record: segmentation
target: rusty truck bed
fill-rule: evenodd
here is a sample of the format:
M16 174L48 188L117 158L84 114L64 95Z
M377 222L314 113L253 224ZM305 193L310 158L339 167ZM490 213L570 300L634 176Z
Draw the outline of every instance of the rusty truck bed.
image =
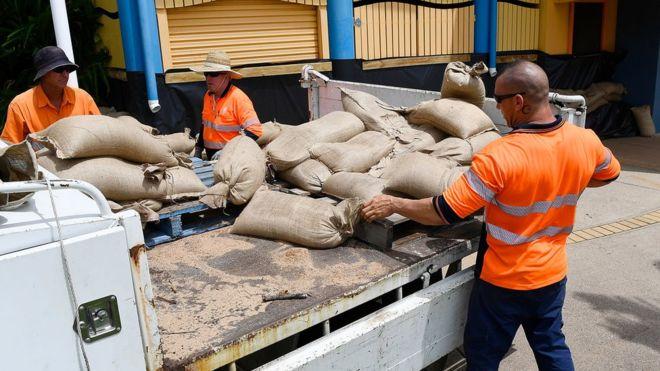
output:
M481 223L475 221L461 225L417 232L398 240L391 251L379 251L355 240L349 240L337 249L315 250L293 246L286 243L234 235L226 228L189 237L159 246L148 253L164 368L175 369L193 365L194 369L213 369L219 367L301 331L416 279L432 265L439 267L445 266L475 251ZM311 296L305 299L263 302L262 295L276 293L284 290L294 293L306 293Z

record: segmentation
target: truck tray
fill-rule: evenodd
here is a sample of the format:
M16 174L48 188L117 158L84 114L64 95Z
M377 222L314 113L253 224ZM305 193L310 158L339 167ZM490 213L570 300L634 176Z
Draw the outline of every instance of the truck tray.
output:
M239 359L416 280L425 272L448 265L475 251L481 227L477 220L461 225L437 228L426 233L418 233L394 242L391 251L378 251L353 238L335 249L317 250L298 247L286 243L230 234L228 227L169 243L147 252L160 338L164 369L181 369L185 368L214 369ZM307 298L296 300L263 301L263 295L276 293L309 294Z

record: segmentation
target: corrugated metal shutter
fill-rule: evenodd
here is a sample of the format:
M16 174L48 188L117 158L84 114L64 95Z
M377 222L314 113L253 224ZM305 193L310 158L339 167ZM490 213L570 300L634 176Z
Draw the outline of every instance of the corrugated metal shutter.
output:
M525 0L525 3L537 6L537 8L525 7L513 4L498 2L498 23L497 46L497 51L508 51L537 50L539 37L539 0Z
M169 37L169 45L161 40L164 48L169 46L171 58L173 68L183 68L201 63L210 49L219 49L226 51L230 56L234 65L261 63L299 61L318 58L319 53L317 11L315 6L288 4L278 0L218 0L208 4L167 10Z
M196 5L212 2L217 0L155 0L155 4L157 9L169 9L178 8ZM284 2L295 3L304 5L327 6L327 0L279 0Z

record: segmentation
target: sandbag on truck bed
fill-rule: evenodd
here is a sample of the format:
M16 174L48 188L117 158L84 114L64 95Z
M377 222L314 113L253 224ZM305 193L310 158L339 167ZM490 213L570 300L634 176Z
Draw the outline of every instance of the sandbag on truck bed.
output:
M282 132L296 127L292 125L287 125L272 121L268 121L270 122L262 123L262 134L256 141L258 145L263 146L267 145L278 137Z
M475 105L480 108L483 107L485 99L485 89L484 84L479 75L486 73L489 70L483 62L478 62L471 67L462 62L458 61L449 63L445 69L443 81L441 89L441 98L457 98Z
M189 135L189 130L186 128L186 132L158 136L158 138L166 142L172 150L176 153L180 153L188 155L191 153L195 146L196 140Z
M247 203L264 181L266 172L266 159L261 149L253 139L240 135L229 141L222 151L213 169L215 185L206 190L200 201L212 208L224 208L228 199L232 204L239 205Z
M453 160L462 165L469 165L472 161L473 156L493 141L501 137L497 131L486 131L488 132L481 133L467 139L463 139L454 137L447 138L421 152L427 153L436 158L448 158Z
M376 196L383 194L386 184L385 179L377 178L364 173L344 172L331 175L326 181L323 186L323 193L342 199L356 198L366 202Z
M255 195L236 220L232 228L232 233L285 241L312 248L322 249L335 247L339 245L354 233L354 226L358 220L361 203L356 199L345 200L335 206L327 202L307 197L260 189Z
M418 152L407 154L393 160L391 164L385 168L383 176L387 181L385 190L403 193L419 199L440 195L445 189L446 184L445 177L449 176L448 170L457 166L457 162L447 159L439 159Z
M34 135L36 139L44 142L56 151L56 156L61 159L87 158L103 156L117 157L135 163L163 164L168 167L179 165L179 160L167 143L145 132L135 125L127 125L111 117L96 115L86 115L82 116L72 116L59 120L46 129Z
M0 183L7 182L38 180L39 174L36 156L29 142L25 141L6 147L0 149ZM20 206L32 196L32 192L26 193L8 193L6 194L0 193L0 210L10 210Z
M159 177L146 177L142 166L130 163L120 159L111 157L100 157L85 159L62 160L53 155L50 150L38 156L38 164L63 179L75 179L85 181L95 186L109 199L116 201L127 201L147 199L168 200L177 200L182 198L199 196L206 188L193 171L179 166L167 168ZM158 178L163 180L153 180Z
M282 179L306 191L313 193L319 193L326 179L332 175L332 173L326 165L317 160L309 159L294 167L281 172L277 175Z
M310 158L309 150L314 144L321 143L328 143L345 142L365 130L364 125L360 119L351 113L340 111L334 111L316 120L303 124L299 125L294 129L285 131L273 141L264 147L268 160L277 171L282 171L293 167Z
M495 129L493 122L481 109L474 105L454 98L447 98L423 102L413 107L407 108L405 111L406 117L411 124L426 125L431 125L444 132L452 136L465 139L485 131Z
M391 151L396 141L383 134L373 131L367 131L357 135L346 142L342 143L322 143L313 145L309 151L312 159L317 159L326 165L334 172L364 172L377 163Z

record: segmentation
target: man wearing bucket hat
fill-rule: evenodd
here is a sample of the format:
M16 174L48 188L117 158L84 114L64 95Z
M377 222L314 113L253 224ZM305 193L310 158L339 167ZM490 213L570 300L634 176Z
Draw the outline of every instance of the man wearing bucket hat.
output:
M191 67L193 71L204 74L206 81L207 91L203 99L202 124L195 150L195 156L200 158L202 150L206 150L207 158L211 159L217 153L222 150L226 143L238 135L245 135L255 140L262 135L262 127L249 97L237 87L232 85L232 80L242 78L241 74L232 70L229 56L223 51L214 50L209 52L202 66Z
M67 86L70 73L78 69L78 65L70 61L62 49L55 46L47 46L37 51L33 59L34 66L37 71L34 80L37 85L15 97L9 105L5 125L0 137L8 142L15 143L21 142L30 133L41 131L60 119L76 115L100 115L99 110L91 96L84 90Z

